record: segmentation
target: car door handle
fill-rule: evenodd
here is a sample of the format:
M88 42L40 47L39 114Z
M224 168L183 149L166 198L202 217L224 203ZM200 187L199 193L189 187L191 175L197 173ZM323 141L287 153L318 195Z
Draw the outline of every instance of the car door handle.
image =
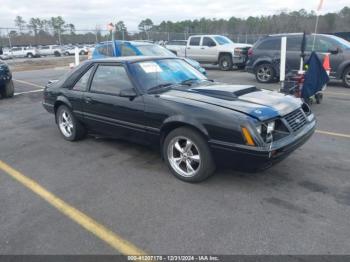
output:
M187 49L192 49L189 47L187 47Z
M85 97L84 99L85 103L90 104L92 104L93 103L93 99L90 97Z

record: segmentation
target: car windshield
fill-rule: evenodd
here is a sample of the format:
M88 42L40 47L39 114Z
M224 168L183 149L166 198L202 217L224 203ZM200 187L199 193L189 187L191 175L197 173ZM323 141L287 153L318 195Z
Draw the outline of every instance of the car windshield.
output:
M215 36L214 38L219 45L231 44L234 42L232 41L228 38L224 36Z
M147 56L164 56L175 57L175 54L168 50L160 46L156 45L139 45L137 47L142 55Z
M181 59L157 59L159 60L143 61L130 64L130 70L135 78L139 86L146 92L152 89L159 87L164 87L173 85L188 84L195 82L200 82L208 79L202 74L186 62Z

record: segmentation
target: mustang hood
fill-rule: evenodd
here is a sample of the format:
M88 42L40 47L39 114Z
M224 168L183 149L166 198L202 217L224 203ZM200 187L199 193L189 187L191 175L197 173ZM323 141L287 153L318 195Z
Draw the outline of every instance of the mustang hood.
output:
M240 85L212 84L214 85L196 87L186 90L175 89L167 92L162 95L163 99L179 98L183 98L218 106L240 112L249 115L262 121L279 116L283 116L295 110L300 107L302 103L300 99L299 99L276 92L257 88L254 86Z

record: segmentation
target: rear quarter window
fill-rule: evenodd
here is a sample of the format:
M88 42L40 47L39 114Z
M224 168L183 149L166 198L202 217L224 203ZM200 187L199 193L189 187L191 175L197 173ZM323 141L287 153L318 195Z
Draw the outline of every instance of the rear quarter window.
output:
M279 38L267 38L264 40L262 40L260 44L259 43L256 49L261 50L279 50L280 48L281 43L281 39Z

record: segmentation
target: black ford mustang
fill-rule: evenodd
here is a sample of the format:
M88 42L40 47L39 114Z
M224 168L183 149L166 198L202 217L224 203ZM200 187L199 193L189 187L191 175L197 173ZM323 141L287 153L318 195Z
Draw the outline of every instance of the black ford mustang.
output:
M253 86L245 86L224 84L211 81L184 61L178 58L140 57L123 57L88 61L71 71L60 80L49 83L45 89L43 104L48 111L55 114L58 127L64 138L71 141L81 139L89 132L115 138L120 138L152 145L160 145L162 156L175 176L189 182L200 182L215 172L215 165L219 160L261 168L267 167L286 156L306 141L314 133L316 121L308 106L298 99L275 92L259 89Z

